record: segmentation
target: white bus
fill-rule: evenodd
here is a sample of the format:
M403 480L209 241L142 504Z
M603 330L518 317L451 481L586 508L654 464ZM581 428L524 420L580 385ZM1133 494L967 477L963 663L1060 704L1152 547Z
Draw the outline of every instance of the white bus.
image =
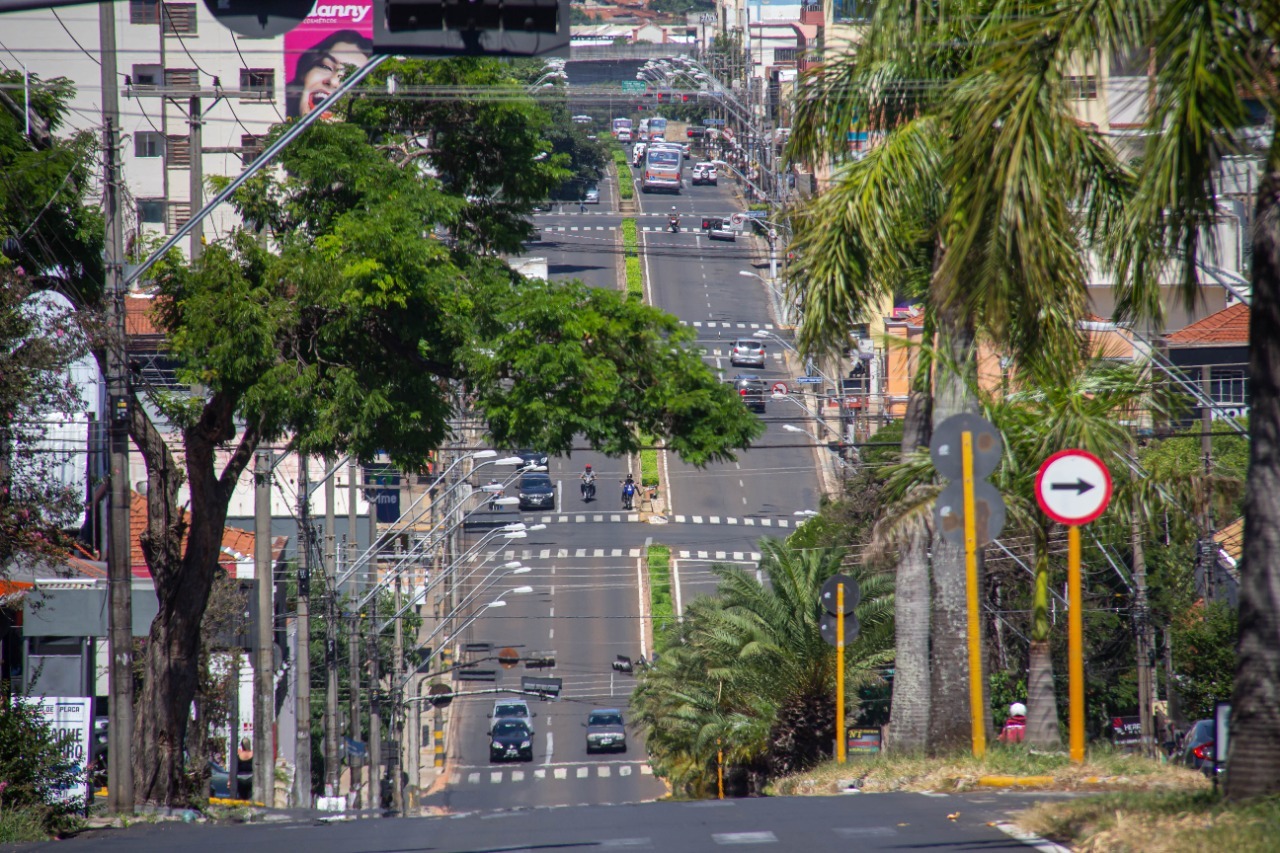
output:
M629 137L632 127L632 123L630 119L626 118L614 118L612 122L612 133L615 138L619 135L619 131L626 129Z
M653 141L660 140L664 140L667 127L667 119L660 117L652 117L648 121L646 138Z
M679 194L681 190L682 154L678 148L650 146L646 153L641 185L643 193L655 191L667 191Z

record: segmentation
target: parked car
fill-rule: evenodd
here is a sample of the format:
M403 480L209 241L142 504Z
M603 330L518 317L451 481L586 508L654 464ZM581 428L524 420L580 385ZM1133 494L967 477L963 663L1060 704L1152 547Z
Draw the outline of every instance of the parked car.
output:
M738 339L733 342L730 351L730 365L739 366L747 365L761 367L765 366L765 346L762 341L751 339Z
M1215 723L1214 719L1205 719L1195 722L1182 741L1182 746L1177 763L1199 771L1211 779L1214 773ZM1218 770L1219 774L1223 773L1225 768L1220 764Z
M693 185L700 185L704 184L717 185L718 179L718 175L717 170L714 164L707 162L701 162L694 165L692 171L692 179L691 181Z
M765 382L760 378L749 375L738 375L729 381L737 391L743 402L750 410L762 414L766 412L767 388Z
M591 186L586 189L583 201L586 204L600 204L600 193L598 187L594 186Z
M622 712L615 708L598 708L589 712L586 724L586 749L588 754L598 751L626 752L627 747L625 727Z
M515 718L498 721L490 730L490 762L513 760L533 761L533 733L523 721Z
M493 726L503 721L514 720L523 723L532 735L534 731L533 719L537 714L531 711L526 700L522 699L515 699L505 698L496 701L492 711L488 716L494 721Z
M520 478L518 492L519 507L524 510L541 509L555 509L555 490L553 482L546 473L537 472L523 474Z

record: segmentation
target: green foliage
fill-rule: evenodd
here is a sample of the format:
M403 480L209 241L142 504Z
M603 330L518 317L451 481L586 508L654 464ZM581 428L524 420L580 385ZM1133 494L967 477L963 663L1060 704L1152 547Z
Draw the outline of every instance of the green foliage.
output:
M647 448L640 451L640 461L641 485L647 487L655 487L659 485L658 466L658 450L653 448Z
M819 635L821 583L842 568L843 552L838 549L791 551L780 541L765 539L760 542L765 583L758 583L754 572L719 564L711 569L720 580L716 596L699 597L686 604L682 622L671 625L658 645L665 650L654 664L639 674L632 702L634 723L643 730L655 771L668 779L677 795L701 796L714 792L717 753L722 750L731 791L759 790L766 779L811 765L830 752L834 733L835 652ZM856 567L843 567L859 581L863 596L857 611L862 633L846 647L846 687L852 695L881 682L880 670L892 656L893 632L891 578Z
M8 844L26 842L41 842L49 840L50 834L45 825L45 816L42 808L20 807L0 807L0 844Z
M614 148L612 154L617 176L619 199L629 200L634 198L634 186L631 179L631 168L625 152L620 149Z
M66 831L78 825L76 813L85 807L81 800L58 801L56 794L83 777L86 758L77 763L64 757L64 748L69 746L71 735L60 738L38 714L37 699L14 695L8 682L0 687L0 812L7 814L12 810L18 813L5 823L3 831L21 834L37 826L44 832L40 839Z
M1173 654L1178 693L1182 701L1184 715L1190 720L1212 717L1215 701L1231 699L1233 690L1238 632L1237 610L1222 602L1214 602L1182 612L1172 627Z
M626 292L629 298L643 301L644 295L642 266L638 251L638 234L637 223L634 218L623 218L622 227Z
M1249 440L1247 436L1231 434L1211 435L1212 483L1216 502L1223 511L1227 521L1239 517L1243 511L1243 484L1247 476L1249 460ZM1198 424L1149 442L1139 452L1138 457L1143 467L1157 477L1167 480L1196 477L1204 474L1204 460L1201 450L1201 426ZM1215 432L1228 433L1229 427L1215 424L1212 428ZM1245 418L1242 424L1248 430L1248 422Z
M665 651L669 639L667 630L674 622L675 614L671 586L670 557L670 548L662 545L651 545L647 547L646 560L648 571L650 606L650 616L654 634L655 650L659 652Z

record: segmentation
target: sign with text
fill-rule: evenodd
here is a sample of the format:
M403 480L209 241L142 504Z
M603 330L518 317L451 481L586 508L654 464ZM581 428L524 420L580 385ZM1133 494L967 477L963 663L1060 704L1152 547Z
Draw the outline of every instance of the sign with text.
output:
M853 728L847 729L847 751L851 753L874 754L881 752L882 746L882 733L879 727L873 728Z
M20 701L37 707L39 716L48 724L55 739L60 740L63 759L78 781L54 792L55 798L61 802L77 801L87 804L89 795L87 768L91 753L92 708L93 700L89 697L16 697L14 701Z

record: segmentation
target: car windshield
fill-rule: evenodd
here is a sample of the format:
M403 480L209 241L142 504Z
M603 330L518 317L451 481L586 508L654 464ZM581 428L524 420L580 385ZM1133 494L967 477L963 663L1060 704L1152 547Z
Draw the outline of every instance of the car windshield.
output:
M604 713L602 714L590 714L588 721L588 726L622 726L623 722L620 714Z
M520 489L541 488L551 488L552 484L548 475L544 474L534 474L530 475L525 475L522 479L520 485Z
M521 722L513 720L502 722L494 726L493 731L494 736L528 736L528 728Z
M494 713L495 717L523 717L527 715L527 706L516 704L497 705Z
M753 350L760 349L762 345L758 341L746 340L739 340L735 342L734 346L741 349L749 349Z
M655 150L649 152L648 156L650 165L661 166L677 166L680 162L680 153L676 151L662 150Z

